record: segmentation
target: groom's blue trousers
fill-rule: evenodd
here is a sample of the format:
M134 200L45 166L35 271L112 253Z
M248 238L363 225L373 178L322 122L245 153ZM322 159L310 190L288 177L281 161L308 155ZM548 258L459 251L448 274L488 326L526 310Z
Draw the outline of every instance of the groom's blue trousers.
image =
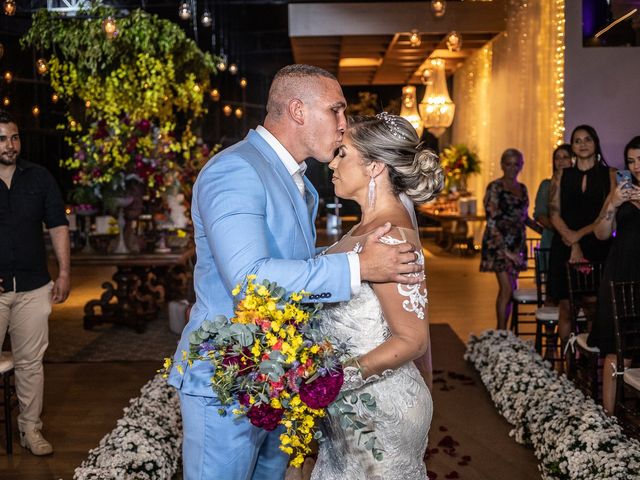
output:
M279 449L280 442L279 437L283 431L282 426L271 432L253 426L245 417L239 418L232 413L233 408L238 408L237 404L226 408L227 414L222 417L218 411L221 406L216 398L190 395L180 392L180 398L184 432L183 447L183 480L283 480L289 457Z

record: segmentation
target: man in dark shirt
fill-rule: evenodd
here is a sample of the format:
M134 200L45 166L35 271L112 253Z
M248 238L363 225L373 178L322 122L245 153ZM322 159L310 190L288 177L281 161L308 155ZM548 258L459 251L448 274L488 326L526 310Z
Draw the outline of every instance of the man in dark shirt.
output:
M69 231L62 198L56 182L48 171L42 167L19 159L21 145L17 124L6 111L0 110L0 346L8 329L11 339L11 345L15 366L16 391L20 406L18 421L21 445L27 448L35 455L45 455L53 452L52 446L41 434L42 423L40 417L42 409L44 378L42 361L48 342L48 320L52 303L63 303L68 296L70 288L70 258ZM48 274L46 252L42 229L43 221L49 231L59 268L59 274L54 284Z

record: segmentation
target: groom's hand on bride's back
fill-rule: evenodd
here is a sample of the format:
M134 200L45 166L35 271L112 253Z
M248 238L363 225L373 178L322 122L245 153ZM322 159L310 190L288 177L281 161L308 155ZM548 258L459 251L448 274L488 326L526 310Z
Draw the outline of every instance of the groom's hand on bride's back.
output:
M388 222L368 236L362 250L359 254L361 279L368 282L379 283L393 282L407 284L414 284L422 281L422 276L406 275L423 271L423 266L415 263L417 258L416 247L410 243L403 243L395 245L391 245L380 242L380 238L388 234L392 227Z

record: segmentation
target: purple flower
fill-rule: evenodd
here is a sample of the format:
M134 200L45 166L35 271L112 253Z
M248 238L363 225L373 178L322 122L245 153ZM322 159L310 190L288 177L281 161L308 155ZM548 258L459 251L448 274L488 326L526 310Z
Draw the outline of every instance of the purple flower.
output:
M344 380L342 368L340 367L336 372L330 372L327 376L322 376L309 383L304 382L300 385L299 392L301 400L311 408L316 409L321 409L326 407L333 402L338 395Z

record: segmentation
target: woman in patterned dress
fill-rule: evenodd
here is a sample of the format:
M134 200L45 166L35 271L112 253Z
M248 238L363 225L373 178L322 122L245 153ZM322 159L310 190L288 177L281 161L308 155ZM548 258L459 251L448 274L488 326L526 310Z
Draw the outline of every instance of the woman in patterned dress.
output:
M496 303L497 329L506 329L507 323L511 310L511 298L513 290L517 287L517 278L520 271L526 270L527 264L525 227L529 226L537 231L541 228L528 215L529 200L526 186L516 180L522 168L524 161L522 153L515 149L508 149L501 155L501 165L503 176L491 182L487 187L484 202L486 218L486 226L483 238L480 272L495 272L499 287Z

